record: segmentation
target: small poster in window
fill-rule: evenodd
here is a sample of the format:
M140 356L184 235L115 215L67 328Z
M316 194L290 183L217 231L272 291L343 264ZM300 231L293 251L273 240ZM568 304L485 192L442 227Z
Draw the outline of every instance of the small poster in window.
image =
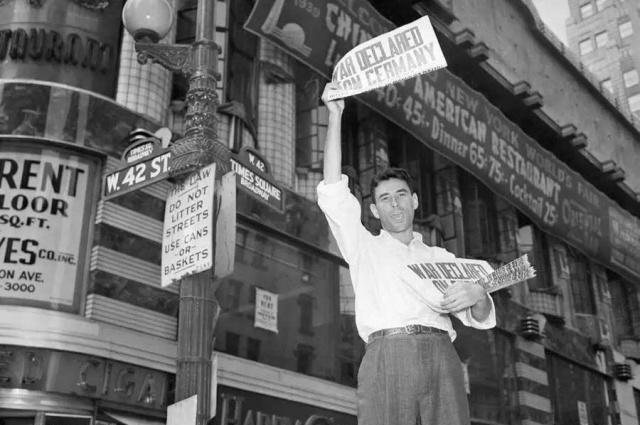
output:
M577 401L578 408L579 422L580 425L589 425L588 417L588 413L586 403L582 401Z
M278 333L277 317L278 315L278 295L262 289L256 288L255 306L254 327L265 329L273 332Z

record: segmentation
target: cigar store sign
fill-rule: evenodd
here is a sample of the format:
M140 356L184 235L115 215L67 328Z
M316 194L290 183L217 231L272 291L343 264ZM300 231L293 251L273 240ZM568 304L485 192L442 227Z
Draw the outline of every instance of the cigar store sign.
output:
M425 145L467 170L497 194L503 197L543 229L622 273L640 276L640 237L631 229L638 228L639 220L624 210L549 152L503 115L498 108L456 76L444 69L376 89L359 95L358 99L411 134ZM305 1L270 1L258 0L245 26L248 30L285 48L295 57L329 79L341 57L355 46L392 28L365 0Z
M41 153L9 152L0 153L0 298L11 298L60 304L69 306L73 304L82 236L82 226L89 173L89 163L73 156L61 156L45 151Z

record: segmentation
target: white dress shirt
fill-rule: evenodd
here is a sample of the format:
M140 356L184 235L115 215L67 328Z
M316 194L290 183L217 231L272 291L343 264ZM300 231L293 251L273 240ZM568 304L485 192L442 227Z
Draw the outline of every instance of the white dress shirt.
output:
M340 182L327 185L323 180L317 187L319 206L326 216L341 253L349 265L351 278L355 294L356 325L361 338L366 341L371 333L378 330L416 324L447 330L452 341L456 336L449 315L439 307L444 295L427 279L421 278L408 266L426 262L453 260L455 255L442 248L424 245L421 234L414 232L412 241L407 245L396 239L383 229L378 237L373 235L361 224L361 205L349 191L347 177L343 174ZM482 322L472 316L470 308L454 313L465 325L480 329L487 329L495 326L495 307L490 296L491 312Z

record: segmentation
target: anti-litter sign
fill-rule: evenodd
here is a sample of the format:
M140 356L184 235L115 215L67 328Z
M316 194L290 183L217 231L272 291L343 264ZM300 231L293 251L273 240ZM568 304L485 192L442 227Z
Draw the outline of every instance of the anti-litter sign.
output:
M211 164L191 174L181 183L174 185L168 196L165 209L162 250L162 270L161 283L163 287L169 286L174 280L210 269L213 264L212 246L215 169L215 164Z
M368 91L448 66L428 17L425 16L415 21L367 41L357 46L342 57L337 63L333 71L332 80L339 88L329 96L330 100L354 95Z

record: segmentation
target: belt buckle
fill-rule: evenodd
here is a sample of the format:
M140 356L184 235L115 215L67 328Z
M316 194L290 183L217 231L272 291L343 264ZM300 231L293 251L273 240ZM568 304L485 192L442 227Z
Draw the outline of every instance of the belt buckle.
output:
M413 325L407 325L405 326L405 330L407 334L416 334L420 333L421 330L419 325L415 325L411 324Z

